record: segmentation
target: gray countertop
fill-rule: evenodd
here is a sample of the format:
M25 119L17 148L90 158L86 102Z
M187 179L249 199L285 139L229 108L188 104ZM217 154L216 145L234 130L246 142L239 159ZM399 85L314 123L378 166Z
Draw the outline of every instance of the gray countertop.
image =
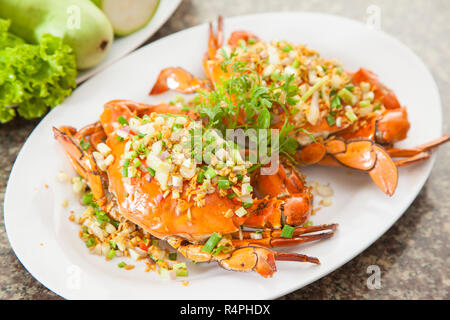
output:
M447 160L450 156L450 143L439 149L435 166L426 184L412 205L390 230L365 251L339 269L308 286L285 296L280 299L450 299L450 254L448 240L450 233L450 172ZM383 0L252 0L185 0L170 19L151 40L155 40L177 31L215 19L219 13L225 17L251 13L274 11L316 11L339 15L365 22L368 18L367 8L373 4L381 9L381 29L400 40L414 51L430 69L439 87L442 100L445 132L450 133L450 115L447 108L450 104L450 60L450 1L446 0ZM3 214L0 214L0 299L61 299L38 282L25 270L12 251L5 232ZM4 194L11 167L22 145L39 121L16 120L0 127L0 202L3 203ZM366 270L369 265L378 265L381 270L381 288L377 290L368 290L366 283L368 277Z

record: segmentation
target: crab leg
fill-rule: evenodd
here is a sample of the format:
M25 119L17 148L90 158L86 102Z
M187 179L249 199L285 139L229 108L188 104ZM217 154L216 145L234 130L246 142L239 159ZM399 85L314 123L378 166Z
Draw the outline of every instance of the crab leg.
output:
M243 239L240 239L240 233L232 233L233 241L232 239L233 245L239 247L249 245L259 245L272 248L277 247L292 246L303 243L330 238L334 233L337 227L337 224L330 224L326 225L323 225L307 227L298 227L294 229L293 237L289 238L285 238L281 237L281 230L268 230L261 233L262 239L251 239L252 235L256 232L250 231L243 231L241 234ZM310 234L319 231L327 231L322 233Z
M450 141L450 135L446 134L443 135L443 136L439 138L423 144L414 148L407 149L397 148L386 148L386 150L389 154L391 157L396 158L412 157L417 155L418 154L427 152L425 151L430 151L435 148L449 141Z
M280 253L266 247L252 244L239 247L235 247L233 251L226 253L221 252L216 255L202 251L203 245L199 244L192 244L178 237L171 237L166 241L173 247L179 251L183 256L196 262L207 262L216 261L222 267L227 270L236 271L253 271L257 272L264 277L270 277L277 271L275 260L284 261L308 262L316 264L321 264L317 258L295 253Z
M250 245L259 245L271 248L278 247L293 246L299 244L318 240L327 239L333 236L334 232L326 232L324 233L310 235L298 236L294 236L291 238L273 238L253 239L237 240L233 240L233 245L240 247Z
M294 228L293 236L297 236L316 232L330 230L328 231L334 232L337 228L338 224L325 224L323 225L311 226L305 227L303 226ZM261 232L262 238L275 238L281 236L282 230L266 230ZM252 234L256 231L242 231L242 235L243 239L250 239ZM239 239L239 233L233 233L232 235L234 239Z

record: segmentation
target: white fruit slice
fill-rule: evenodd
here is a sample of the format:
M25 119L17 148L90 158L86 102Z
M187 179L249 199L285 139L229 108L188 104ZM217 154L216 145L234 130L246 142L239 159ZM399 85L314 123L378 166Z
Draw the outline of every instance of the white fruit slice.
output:
M114 33L118 36L124 36L132 33L147 25L152 18L159 4L160 0L100 0L101 4L100 5L102 10L109 19L114 29Z

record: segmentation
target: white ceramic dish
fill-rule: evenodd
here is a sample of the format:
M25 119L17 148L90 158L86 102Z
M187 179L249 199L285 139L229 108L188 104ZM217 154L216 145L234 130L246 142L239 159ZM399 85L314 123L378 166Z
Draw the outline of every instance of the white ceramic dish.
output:
M141 45L153 35L169 18L177 8L181 2L181 0L161 0L156 12L150 22L143 28L127 36L115 38L110 50L102 62L95 67L85 70L79 72L76 81L78 84L93 76L95 74L101 71L116 61L128 54Z
M380 192L367 175L342 169L312 167L303 169L310 180L329 183L335 191L332 206L321 210L312 219L315 224L335 222L339 223L339 228L334 238L326 241L295 247L288 250L319 257L322 262L321 266L286 262L278 262L278 271L271 280L252 273L236 273L223 270L214 263L190 265L189 286L184 286L178 281L164 280L154 273L144 273L142 265L129 272L117 267L118 259L108 263L103 258L90 254L78 236L78 226L68 220L68 211L77 207L69 186L56 182L55 177L58 170L72 171L61 148L53 138L51 127L65 125L80 127L97 120L104 103L112 99L123 98L149 103L168 101L173 93L150 98L147 94L161 69L170 66L182 66L198 75L202 74L201 61L206 48L208 30L207 25L200 25L159 40L133 53L81 85L64 104L52 110L33 132L23 147L15 163L9 180L4 203L6 228L10 242L18 258L33 276L51 290L66 298L145 299L269 299L281 296L311 283L338 268L364 250L390 228L409 206L426 181L433 164L431 160L400 170L399 186L392 199ZM329 15L310 13L269 13L225 19L226 37L233 30L241 29L253 32L266 40L277 38L307 44L327 57L340 59L349 71L362 66L375 71L385 83L395 91L402 104L407 105L412 126L407 139L399 146L414 146L441 136L441 105L438 90L430 73L417 56L401 43L387 35L373 30L358 22ZM62 208L61 202L69 198L69 209ZM365 283L365 279L354 279L355 282Z

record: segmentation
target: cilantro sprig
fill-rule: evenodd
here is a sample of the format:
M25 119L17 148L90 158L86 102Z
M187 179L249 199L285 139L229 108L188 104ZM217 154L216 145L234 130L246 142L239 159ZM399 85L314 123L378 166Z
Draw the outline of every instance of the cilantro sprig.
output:
M290 114L286 107L290 105L294 105L299 102L298 95L299 91L294 74L286 74L274 73L268 83L263 81L260 75L255 71L256 67L250 68L246 62L237 60L235 50L228 55L223 48L221 52L223 59L221 66L223 73L231 73L231 76L216 83L213 91L199 91L199 95L194 100L195 110L203 117L207 119L207 127L221 130L230 129L268 129L273 122L273 114L280 106L284 111L284 122L279 134L278 152L287 155L293 155L298 147L297 140L290 135L294 132L294 126L290 122Z

